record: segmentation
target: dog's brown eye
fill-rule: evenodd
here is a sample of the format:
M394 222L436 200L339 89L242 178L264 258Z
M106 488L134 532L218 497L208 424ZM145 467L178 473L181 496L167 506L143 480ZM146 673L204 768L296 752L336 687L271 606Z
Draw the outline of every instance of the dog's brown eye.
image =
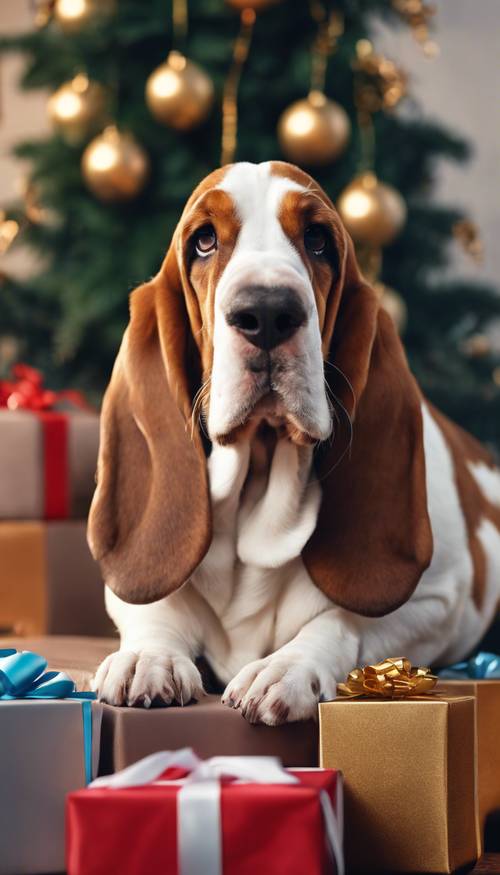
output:
M322 225L314 224L307 227L304 234L304 241L306 249L315 255L320 255L324 254L328 241L327 233Z
M194 237L195 248L198 256L202 257L206 257L211 254L217 248L217 237L214 229L211 225L207 225L197 231Z

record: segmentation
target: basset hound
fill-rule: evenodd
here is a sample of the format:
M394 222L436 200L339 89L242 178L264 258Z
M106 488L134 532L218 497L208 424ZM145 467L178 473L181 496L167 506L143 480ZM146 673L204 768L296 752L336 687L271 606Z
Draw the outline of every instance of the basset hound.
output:
M395 327L359 271L351 242L331 201L308 174L284 162L238 163L211 173L191 194L158 275L131 293L131 317L103 404L97 486L89 518L89 544L105 575L107 610L119 629L122 644L98 669L94 685L104 702L148 706L155 700L185 704L204 693L195 659L203 654L225 689L221 700L251 721L272 724L312 717L320 699L333 699L337 683L355 666L402 653L418 664L449 663L465 656L480 639L493 618L500 597L500 473L484 448L425 401L411 374Z

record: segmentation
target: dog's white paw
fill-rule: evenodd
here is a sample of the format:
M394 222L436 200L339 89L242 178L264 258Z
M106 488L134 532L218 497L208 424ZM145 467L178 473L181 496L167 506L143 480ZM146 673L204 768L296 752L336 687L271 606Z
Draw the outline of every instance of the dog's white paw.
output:
M251 723L262 723L273 725L315 717L317 713L317 704L322 694L327 698L335 698L335 683L333 676L325 689L321 689L320 679L314 666L299 658L274 655L251 663L244 667L227 686L222 698L223 704L239 709L244 717Z
M100 700L109 704L150 707L153 701L160 701L166 704L176 703L184 705L195 699L201 698L204 694L200 673L192 661L184 656L176 656L160 651L141 650L137 652L129 651L118 651L108 656L99 666L94 679L93 686Z

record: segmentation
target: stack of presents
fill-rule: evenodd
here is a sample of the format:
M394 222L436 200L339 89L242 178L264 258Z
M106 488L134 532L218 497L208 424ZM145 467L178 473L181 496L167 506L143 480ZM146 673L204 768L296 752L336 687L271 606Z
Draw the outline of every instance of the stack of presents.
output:
M152 875L167 872L182 875L249 875L259 872L277 875L321 875L328 872L450 873L471 868L481 853L486 818L500 807L500 660L486 654L454 669L452 679L437 681L426 670L416 671L402 658L352 672L336 701L319 704L318 720L275 727L249 725L236 711L223 707L217 695L183 708L122 709L95 701L89 686L98 663L118 646L104 612L102 582L86 546L85 519L93 489L99 427L98 415L67 394L46 395L37 373L21 368L0 399L0 856L0 875L67 872L71 875Z

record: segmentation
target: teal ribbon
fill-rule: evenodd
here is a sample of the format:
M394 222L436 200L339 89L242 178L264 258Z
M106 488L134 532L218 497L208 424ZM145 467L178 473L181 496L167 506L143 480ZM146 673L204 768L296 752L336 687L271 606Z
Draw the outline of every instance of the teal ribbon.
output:
M85 778L87 785L92 779L92 715L91 704L97 695L92 692L78 692L74 681L65 672L46 671L48 662L44 657L29 651L20 652L12 648L0 649L0 701L19 699L49 700L54 699L72 699L81 703L82 709L84 748Z
M467 661L461 662L445 668L438 672L439 677L445 679L466 679L483 680L496 679L500 680L500 656L492 653L484 652L480 652Z

